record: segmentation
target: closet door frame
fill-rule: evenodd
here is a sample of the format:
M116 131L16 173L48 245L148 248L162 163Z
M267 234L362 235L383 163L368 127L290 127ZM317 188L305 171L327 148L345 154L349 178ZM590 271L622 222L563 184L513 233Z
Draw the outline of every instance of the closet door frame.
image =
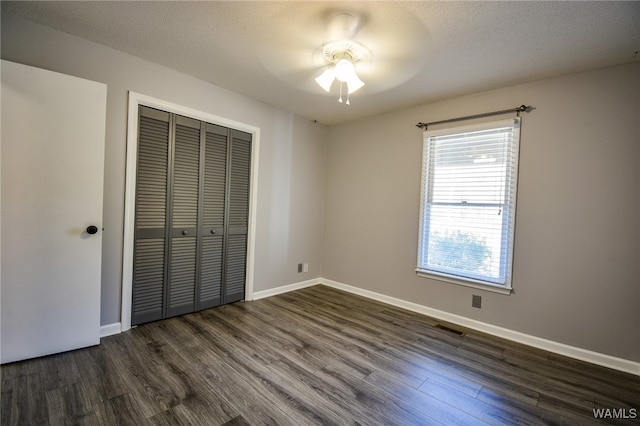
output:
M255 239L258 171L260 138L260 128L249 124L239 122L193 109L138 93L129 91L128 108L127 139L125 190L124 232L121 313L120 331L125 331L131 328L132 299L133 283L133 267L135 224L135 206L136 196L139 106L145 106L158 109L248 133L252 135L251 156L251 166L247 244L246 278L245 283L245 295L244 300L253 300L254 263L255 256Z

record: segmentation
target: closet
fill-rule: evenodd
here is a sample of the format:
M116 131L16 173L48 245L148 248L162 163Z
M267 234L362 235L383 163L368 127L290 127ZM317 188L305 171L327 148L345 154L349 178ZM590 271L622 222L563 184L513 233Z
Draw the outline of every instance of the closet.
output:
M252 134L247 133L156 109L139 106L139 123L135 221L132 321L134 325L196 311L245 299L245 286Z

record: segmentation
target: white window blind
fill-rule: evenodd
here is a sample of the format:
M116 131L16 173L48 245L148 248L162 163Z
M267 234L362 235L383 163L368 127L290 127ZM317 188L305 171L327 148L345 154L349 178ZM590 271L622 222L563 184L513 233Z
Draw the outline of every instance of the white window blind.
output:
M517 178L520 117L475 125L424 133L420 228L417 272L436 275L478 284L483 284L510 289L513 249Z

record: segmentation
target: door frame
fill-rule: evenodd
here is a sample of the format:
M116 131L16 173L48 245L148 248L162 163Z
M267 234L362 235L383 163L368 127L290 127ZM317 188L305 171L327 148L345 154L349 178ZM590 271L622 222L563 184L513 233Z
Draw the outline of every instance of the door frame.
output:
M257 213L257 193L260 135L260 128L255 126L200 111L131 91L128 91L128 110L125 189L124 229L122 281L121 316L121 332L131 329L132 292L133 288L133 270L136 186L137 173L138 131L139 120L138 111L140 105L146 106L208 122L252 134L250 189L245 287L245 300L252 300L253 296L254 267L255 255L255 236Z

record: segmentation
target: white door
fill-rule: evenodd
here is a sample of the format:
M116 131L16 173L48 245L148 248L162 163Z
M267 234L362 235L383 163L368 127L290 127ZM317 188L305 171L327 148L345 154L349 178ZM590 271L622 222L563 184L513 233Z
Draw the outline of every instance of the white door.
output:
M1 327L0 344L1 362L5 363L99 344L103 180L106 103L106 85L78 78L2 60L1 67L1 227L1 277ZM86 230L94 225L98 231L92 234Z

